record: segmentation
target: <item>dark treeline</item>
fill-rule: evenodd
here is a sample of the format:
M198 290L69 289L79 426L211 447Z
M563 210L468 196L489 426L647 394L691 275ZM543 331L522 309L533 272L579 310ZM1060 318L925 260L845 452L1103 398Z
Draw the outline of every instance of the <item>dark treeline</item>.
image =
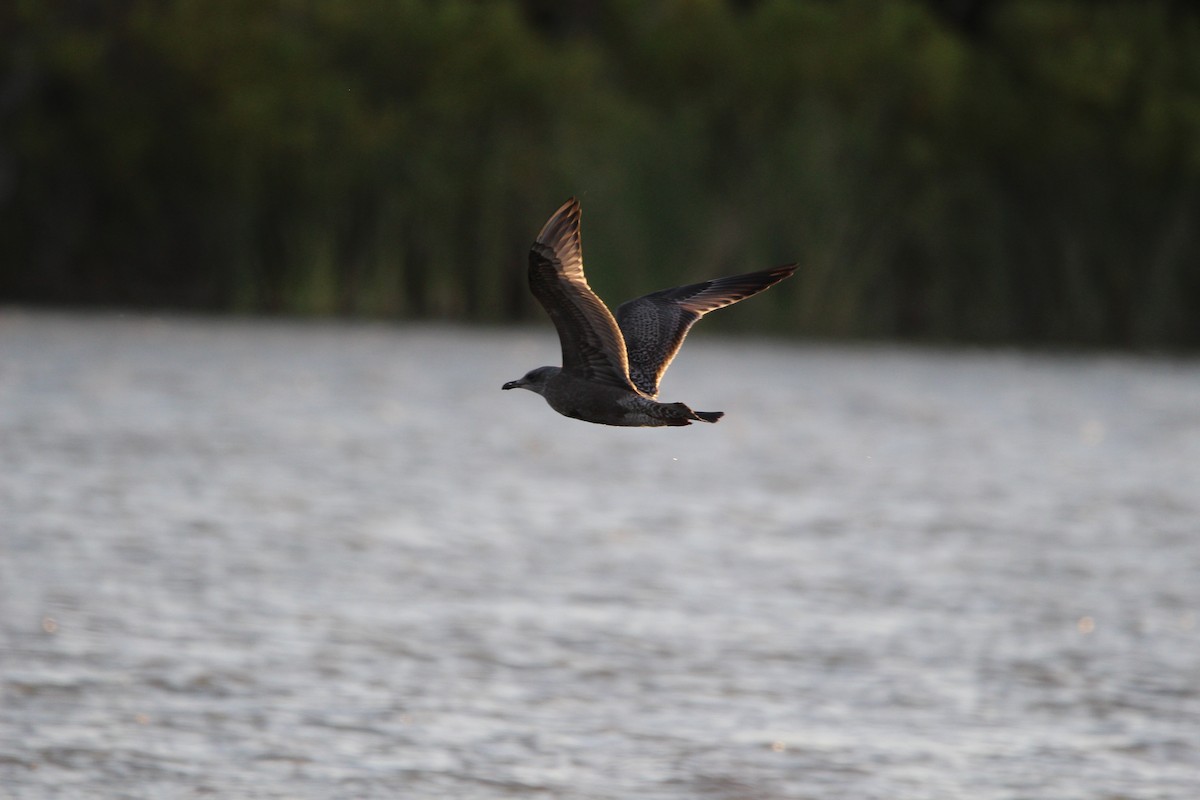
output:
M526 246L549 213L570 194L581 196L592 284L611 301L683 281L799 261L804 269L746 313L721 322L817 335L1173 347L1200 346L1200 17L1184 3L763 1L467 2L463 0L15 0L0 11L0 301L505 321L538 314L523 282Z

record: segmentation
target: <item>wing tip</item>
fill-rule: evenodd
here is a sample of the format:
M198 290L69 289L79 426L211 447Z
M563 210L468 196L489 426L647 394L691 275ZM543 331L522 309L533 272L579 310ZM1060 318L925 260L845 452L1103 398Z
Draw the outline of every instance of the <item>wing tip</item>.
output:
M799 263L790 263L746 275L747 278L758 277L765 279L763 289L770 287L793 275L799 267Z
M798 262L794 262L782 265L768 271L773 275L777 274L781 276L780 279L788 277L795 273L800 266Z
M758 283L757 287L747 297L767 289L793 275L799 267L799 263L790 263L773 268L735 277L727 280L734 281L740 279L750 279L751 283Z
M577 199L573 195L553 213L543 227L536 238L537 242L547 244L559 241L572 232L578 230L581 217L581 208Z

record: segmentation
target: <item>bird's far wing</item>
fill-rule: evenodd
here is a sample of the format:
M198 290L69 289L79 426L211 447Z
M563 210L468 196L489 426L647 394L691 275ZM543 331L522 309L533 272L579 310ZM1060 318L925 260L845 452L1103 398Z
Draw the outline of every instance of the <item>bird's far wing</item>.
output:
M583 269L580 228L580 206L573 197L556 211L542 229L530 250L528 278L532 292L551 317L560 338L564 370L587 379L632 390L624 341L613 315L587 284Z
M691 326L705 314L757 294L793 274L797 266L793 264L772 269L729 277L663 290L624 303L617 309L616 317L626 344L630 379L639 390L653 398L657 395L659 381L681 346Z

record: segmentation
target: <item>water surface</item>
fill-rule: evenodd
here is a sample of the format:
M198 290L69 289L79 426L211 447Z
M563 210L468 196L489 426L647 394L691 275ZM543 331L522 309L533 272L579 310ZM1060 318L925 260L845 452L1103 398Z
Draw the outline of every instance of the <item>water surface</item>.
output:
M807 345L693 336L665 380L663 398L728 413L719 424L655 430L612 429L560 418L531 393L499 391L500 384L558 356L553 332L47 314L0 311L0 798L646 798L650 800L1176 798L1200 797L1200 372L1197 361Z

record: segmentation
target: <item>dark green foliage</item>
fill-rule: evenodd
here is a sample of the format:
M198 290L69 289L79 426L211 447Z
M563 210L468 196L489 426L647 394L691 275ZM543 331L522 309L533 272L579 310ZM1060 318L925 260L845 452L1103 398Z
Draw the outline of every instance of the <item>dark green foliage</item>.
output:
M569 194L581 196L593 286L613 303L645 290L792 261L804 265L796 277L757 302L757 311L713 323L824 335L1196 347L1200 334L1200 17L1173 3L1000 2L956 27L944 3L672 0L580 3L389 0L110 0L106 2L17 0L0 14L0 300L511 321L539 314L524 283L525 249L545 218Z

